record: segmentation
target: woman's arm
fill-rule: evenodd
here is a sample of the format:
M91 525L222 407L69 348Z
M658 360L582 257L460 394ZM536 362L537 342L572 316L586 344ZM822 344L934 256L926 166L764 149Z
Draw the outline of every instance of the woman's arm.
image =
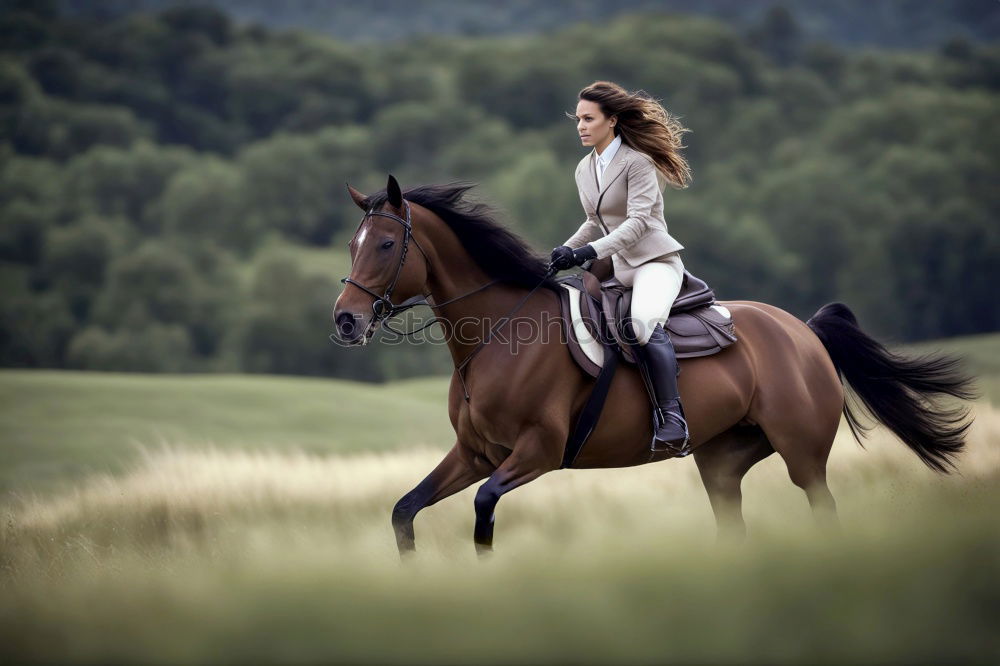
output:
M586 221L582 223L578 230L565 242L565 245L573 249L577 249L600 237L602 233L598 224L588 217Z
M633 160L627 174L628 197L627 202L627 218L616 228L607 235L590 242L600 260L637 243L646 233L652 220L651 214L659 191L659 185L656 174L656 169L651 160L643 156Z
M573 249L577 249L587 244L591 241L602 236L603 232L597 220L596 212L591 205L589 200L584 194L580 185L581 171L584 167L585 162L581 161L575 176L577 184L579 197L586 216L585 220L574 234L566 241L565 245Z
M565 245L573 249L577 249L597 238L601 237L603 233L596 219L596 213L589 204L589 200L585 196L581 190L579 194L582 205L586 214L586 220L582 223L577 231L566 241Z

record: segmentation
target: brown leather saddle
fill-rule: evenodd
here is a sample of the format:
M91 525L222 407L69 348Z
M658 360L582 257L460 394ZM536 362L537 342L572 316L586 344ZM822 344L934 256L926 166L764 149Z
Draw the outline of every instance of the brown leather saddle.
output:
M561 312L571 354L580 367L593 377L597 377L601 370L605 353L617 353L628 363L636 362L622 332L630 310L633 289L624 285L611 275L609 260L592 264L591 269L556 280L564 288L560 294ZM681 289L671 308L666 328L674 347L677 358L708 356L717 353L737 341L730 311L715 300L714 292L705 282L685 270Z
M560 299L563 328L571 355L580 367L596 380L567 440L561 467L571 467L599 421L619 359L635 363L630 347L624 341L622 327L630 311L632 290L613 277L611 259L592 262L586 271L556 280L561 285ZM716 302L713 292L706 283L685 270L681 289L671 308L666 327L678 358L705 356L717 353L737 340L731 315L725 306Z

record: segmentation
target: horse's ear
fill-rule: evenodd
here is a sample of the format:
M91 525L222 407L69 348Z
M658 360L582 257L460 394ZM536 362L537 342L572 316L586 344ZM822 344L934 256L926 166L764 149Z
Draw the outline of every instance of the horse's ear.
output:
M368 198L362 193L345 182L349 193L354 202L363 210L367 212L369 205Z
M386 188L386 190L388 201L393 207L398 209L402 207L402 201L403 199L401 189L396 179L390 174L388 177L388 182Z

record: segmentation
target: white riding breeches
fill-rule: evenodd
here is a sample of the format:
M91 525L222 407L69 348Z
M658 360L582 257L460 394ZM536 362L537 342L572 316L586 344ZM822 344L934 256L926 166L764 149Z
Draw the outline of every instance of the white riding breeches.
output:
M678 251L664 258L651 261L642 264L623 276L616 275L621 282L628 284L627 280L632 283L633 290L630 313L633 329L641 345L647 344L656 325L660 323L665 329L670 309L681 289L684 273L684 266Z

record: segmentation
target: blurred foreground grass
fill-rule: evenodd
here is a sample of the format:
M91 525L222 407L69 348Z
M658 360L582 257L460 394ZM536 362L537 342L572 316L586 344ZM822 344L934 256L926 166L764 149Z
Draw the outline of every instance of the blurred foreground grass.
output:
M0 623L4 661L101 662L539 663L762 662L848 663L993 662L1000 658L995 629L1000 598L1000 526L994 513L1000 501L1000 411L981 401L959 474L945 478L930 473L899 443L880 430L863 451L842 431L831 458L830 479L845 527L840 535L821 534L814 526L803 494L792 485L775 455L751 471L744 486L750 537L743 545L716 545L711 511L691 459L622 470L566 471L550 474L502 499L497 516L497 553L478 562L471 546L473 489L426 510L417 520L418 555L400 565L389 525L389 509L442 455L429 450L336 455L260 451L151 449L124 475L92 477L73 490L7 507L0 530Z

